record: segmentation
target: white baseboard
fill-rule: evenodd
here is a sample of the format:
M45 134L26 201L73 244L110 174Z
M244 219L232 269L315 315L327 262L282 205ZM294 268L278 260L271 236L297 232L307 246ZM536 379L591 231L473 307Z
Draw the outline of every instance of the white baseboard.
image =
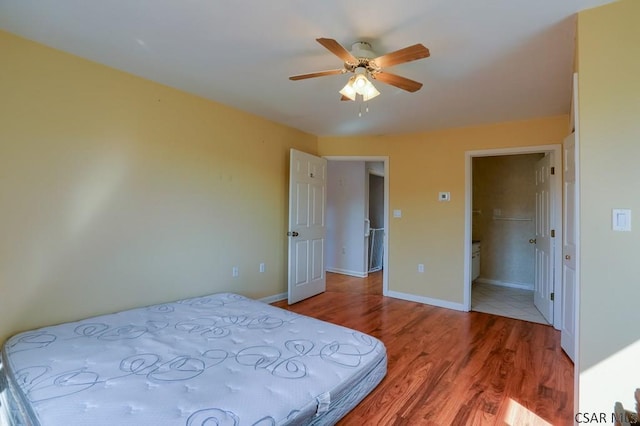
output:
M463 304L456 303L447 301L420 296L394 291L389 291L384 295L386 296L398 299L420 303L428 305L461 311L467 311ZM257 300L270 304L278 301L288 299L288 293L281 293L274 295L265 297Z
M521 289L534 291L534 285L527 283L514 283L497 280L483 278L479 278L474 281L476 282L485 284L489 284L493 285Z
M466 312L467 310L464 305L460 303L456 303L439 299L436 299L399 292L395 291L390 291L384 295L398 299L416 302L428 305Z
M270 304L278 301L287 299L288 297L288 293L282 293L270 296L269 296L259 299L258 300L265 303Z
M366 278L368 275L368 273L364 273L360 271L354 271L337 268L326 268L326 271L329 272L335 273L352 276L362 278Z

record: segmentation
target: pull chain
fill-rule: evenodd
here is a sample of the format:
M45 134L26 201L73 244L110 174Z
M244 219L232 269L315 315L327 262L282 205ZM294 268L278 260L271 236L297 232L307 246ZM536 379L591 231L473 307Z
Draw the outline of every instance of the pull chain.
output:
M364 113L368 113L369 112L369 108L368 103L366 103L360 99L358 99L358 117L362 117L363 113L363 103L364 105Z

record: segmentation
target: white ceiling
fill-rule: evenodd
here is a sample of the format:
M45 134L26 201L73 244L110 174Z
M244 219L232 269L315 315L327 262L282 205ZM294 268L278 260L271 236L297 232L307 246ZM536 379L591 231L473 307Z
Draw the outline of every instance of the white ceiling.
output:
M611 2L609 0L327 0L315 1L283 0L0 0L0 29L219 102L316 135L383 134L412 132L555 115L569 113L576 11ZM341 61L314 40L319 37L333 38L348 49L355 41L368 41L377 55L383 54L420 42L430 49L432 57L386 69L390 72L424 83L422 90L412 94L380 82L374 82L382 95L369 102L369 112L358 118L358 103L340 101L338 91L347 82L347 74L290 82L288 76L342 67Z

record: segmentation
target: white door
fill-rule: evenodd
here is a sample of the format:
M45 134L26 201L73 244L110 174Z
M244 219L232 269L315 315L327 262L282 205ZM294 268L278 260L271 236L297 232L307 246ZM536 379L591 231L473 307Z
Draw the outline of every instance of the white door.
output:
M553 303L551 296L553 289L552 240L550 235L551 229L551 177L550 154L546 153L544 158L538 161L536 165L536 209L535 218L536 232L535 239L531 241L535 244L535 264L534 303L537 308L549 323L553 323Z
M564 160L563 175L563 195L564 199L563 222L563 248L562 283L562 299L561 346L570 358L575 362L575 334L576 326L575 322L576 306L576 234L577 230L576 215L576 182L575 159L575 134L571 133L563 142L563 156Z
M288 261L288 303L292 304L325 291L326 287L325 264L324 256L325 230L326 182L327 164L326 160L291 148L290 157L289 204Z

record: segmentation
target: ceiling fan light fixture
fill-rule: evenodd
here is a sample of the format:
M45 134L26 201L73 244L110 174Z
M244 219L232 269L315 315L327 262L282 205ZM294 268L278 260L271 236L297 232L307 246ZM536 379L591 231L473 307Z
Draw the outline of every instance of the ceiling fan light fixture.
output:
M353 82L352 84L357 92L362 95L365 88L369 82L366 76L366 69L363 67L357 67L354 71L354 77L352 78Z
M353 101L355 101L357 92L355 88L354 87L353 80L354 82L355 77L351 77L347 83L339 92L340 94Z
M367 71L362 67L357 67L354 72L355 75L350 78L347 83L339 92L340 94L349 99L355 101L358 95L362 96L363 101L367 101L374 98L380 94L380 93L366 77Z
M363 101L368 101L380 95L380 93L371 82L367 80L367 83L364 89L362 94L363 98Z
M355 76L353 81L353 85L356 91L361 95L365 88L370 83L364 74L359 74Z

